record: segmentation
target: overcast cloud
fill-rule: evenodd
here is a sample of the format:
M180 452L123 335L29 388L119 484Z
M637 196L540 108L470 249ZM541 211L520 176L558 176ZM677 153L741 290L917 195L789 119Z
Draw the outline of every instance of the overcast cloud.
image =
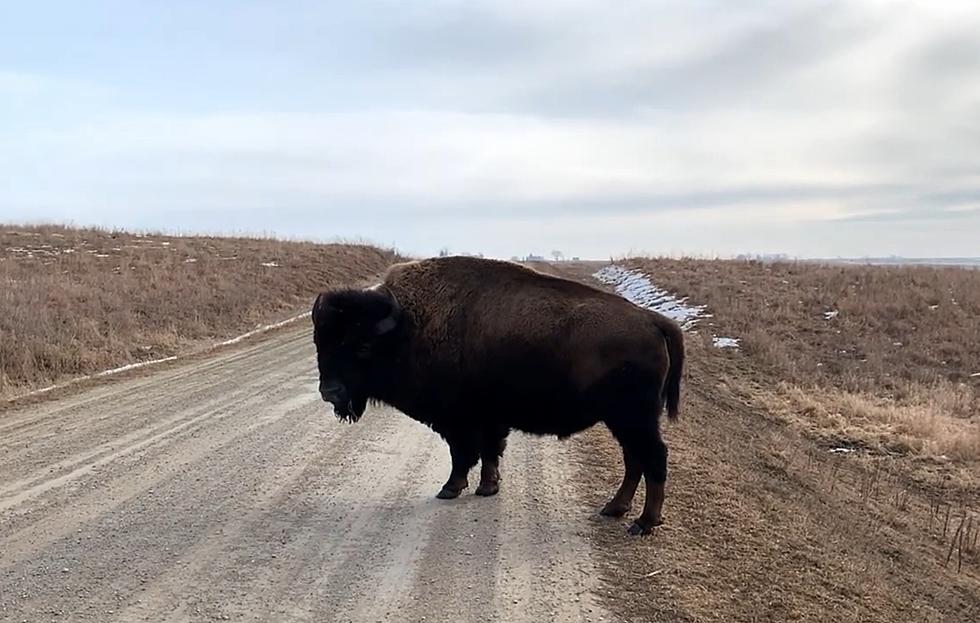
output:
M445 247L502 256L563 249L568 255L603 257L630 252L715 254L782 252L804 256L916 255L933 256L980 255L980 6L973 2L738 2L505 2L189 2L9 3L0 14L0 221L56 221L187 232L266 233L317 239L364 238L424 255Z

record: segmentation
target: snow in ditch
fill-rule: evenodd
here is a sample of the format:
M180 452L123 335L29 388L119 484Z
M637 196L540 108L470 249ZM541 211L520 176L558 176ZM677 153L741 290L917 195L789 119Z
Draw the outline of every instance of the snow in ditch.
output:
M610 265L601 269L593 275L598 281L613 286L617 293L638 306L658 312L678 322L685 331L693 327L700 318L711 317L706 312L706 305L690 305L685 298L680 298L657 286L642 272L615 265ZM740 338L713 336L712 345L721 349L740 349Z
M641 272L616 265L610 265L599 270L593 275L598 281L613 286L617 293L638 306L658 312L678 322L684 330L691 329L699 318L710 316L705 313L706 306L687 304L687 298L679 298L652 283L648 277Z

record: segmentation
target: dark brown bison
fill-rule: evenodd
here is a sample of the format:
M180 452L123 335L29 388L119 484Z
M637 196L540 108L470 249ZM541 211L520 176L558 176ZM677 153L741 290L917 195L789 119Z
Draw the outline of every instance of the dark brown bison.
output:
M580 283L551 276L508 262L461 257L450 257L395 264L381 284L366 290L338 290L319 294L312 311L321 396L342 420L358 421L370 400L385 403L430 426L448 442L453 468L438 498L456 498L468 485L468 473L480 458L482 466L477 495L488 496L497 493L500 481L498 465L510 429L564 438L604 421L622 447L626 473L618 491L600 513L617 518L627 513L642 474L646 478L647 494L643 512L630 527L631 534L646 533L661 523L668 450L660 436L659 417L665 405L669 418L677 417L684 351L682 332L674 322L617 296Z

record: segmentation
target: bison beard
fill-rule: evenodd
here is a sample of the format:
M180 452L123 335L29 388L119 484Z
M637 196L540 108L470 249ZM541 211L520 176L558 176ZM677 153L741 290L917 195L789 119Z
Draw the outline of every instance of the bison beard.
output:
M352 400L344 404L335 404L333 405L335 417L341 422L352 423L359 421L363 413L363 408L359 412L355 407Z
M628 529L633 534L645 534L661 523L668 450L660 436L659 417L665 405L670 418L677 417L684 352L682 334L676 323L618 297L583 284L546 275L511 263L473 258L451 257L398 264L389 269L383 283L368 290L336 290L319 295L312 311L321 393L341 421L359 421L369 400L383 402L430 426L448 442L453 470L437 497L454 498L469 486L468 473L479 460L482 466L477 495L495 495L500 485L498 464L511 429L565 438L600 422L605 423L622 447L625 470L622 484L600 514L619 518L628 512L642 475L647 484L644 510Z

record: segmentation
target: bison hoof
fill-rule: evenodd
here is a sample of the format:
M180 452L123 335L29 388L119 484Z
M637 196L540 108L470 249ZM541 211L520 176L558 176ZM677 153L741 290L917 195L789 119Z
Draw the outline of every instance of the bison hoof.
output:
M646 527L646 528L635 522L630 525L627 531L627 533L634 536L641 535L645 535L650 534L652 528Z
M630 509L630 505L614 505L611 503L607 503L599 512L600 516L618 518L623 517Z
M647 535L651 533L653 528L662 525L663 521L661 520L655 520L648 523L646 522L642 523L638 520L635 520L627 530L629 534L634 536L641 535Z
M468 486L468 482L463 481L459 486L448 483L444 485L436 497L439 499L453 499L459 496L464 489Z
M445 487L443 487L439 492L436 497L439 499L453 499L459 496L462 490Z
M479 486L475 492L476 495L481 496L487 497L495 495L499 492L499 483L495 482L481 482Z

